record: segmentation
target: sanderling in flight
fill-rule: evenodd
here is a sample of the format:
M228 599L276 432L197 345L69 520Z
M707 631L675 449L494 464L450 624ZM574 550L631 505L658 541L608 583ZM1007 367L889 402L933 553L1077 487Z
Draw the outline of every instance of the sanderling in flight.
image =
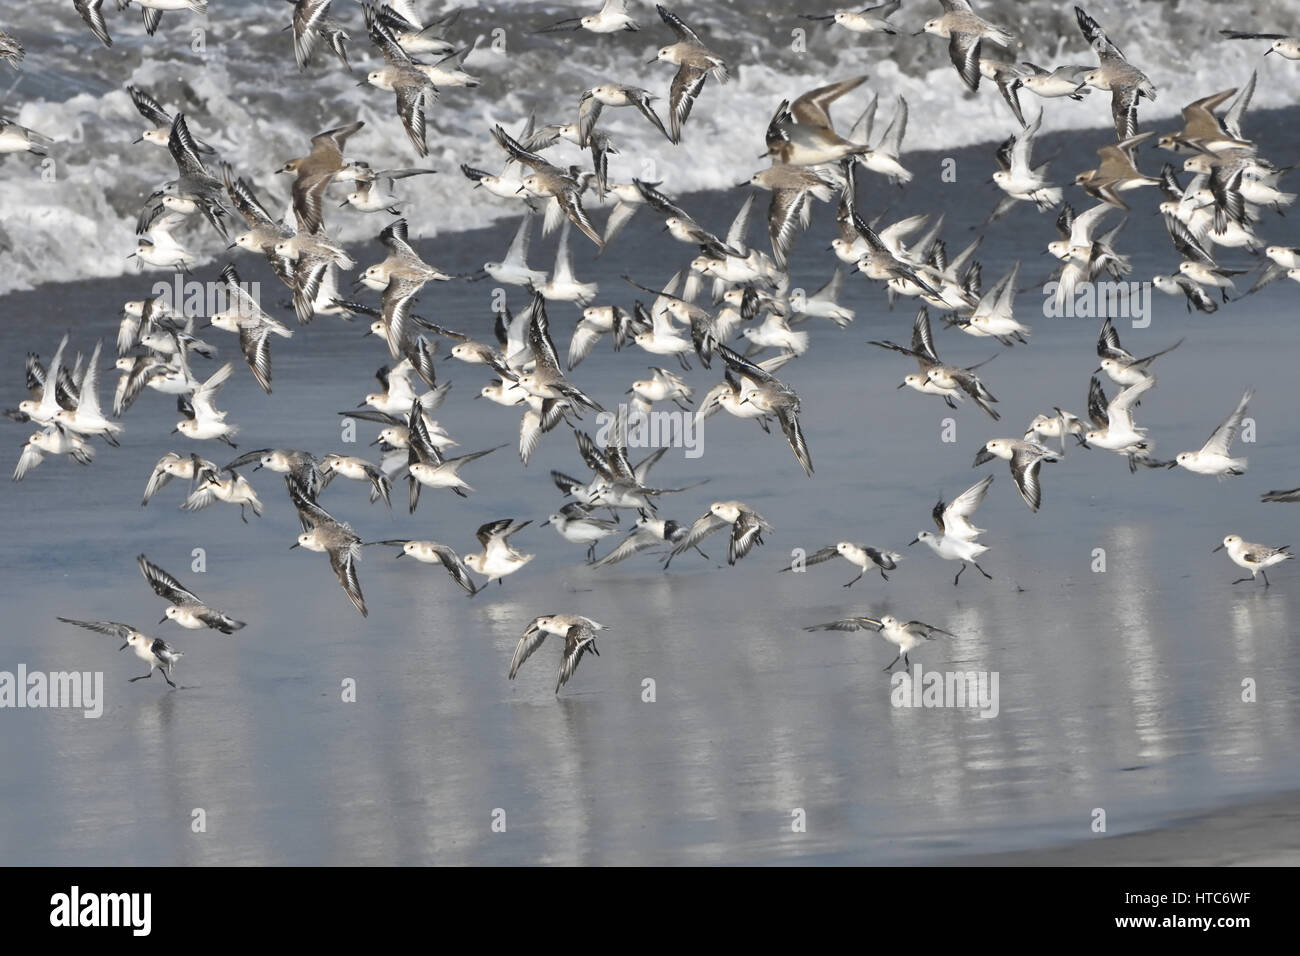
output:
M997 400L973 372L991 359L963 368L941 364L935 352L927 308L923 305L914 320L911 347L907 348L887 340L872 340L869 344L911 356L917 360L920 371L906 376L898 388L909 387L924 394L939 395L950 408L955 409L964 392L996 422L1001 416L991 405Z
M1275 53L1288 60L1300 60L1300 36L1275 33L1258 33L1221 30L1220 33L1229 39L1242 40L1266 39L1272 41L1264 56Z
M367 482L371 485L370 500L372 504L381 499L391 508L391 487L389 479L382 470L363 458L330 453L321 458L318 467L320 478L319 488L323 491L336 476L355 481Z
M579 101L578 128L578 146L586 146L604 107L634 107L657 129L672 142L677 142L665 127L652 106L655 95L642 88L611 83L604 83L583 91Z
M39 465L46 455L67 455L70 460L83 465L89 465L93 460L95 452L93 446L76 434L57 423L52 423L41 431L30 434L24 445L11 479L20 482L29 471Z
M1097 353L1102 362L1093 374L1105 371L1114 383L1127 387L1138 383L1151 374L1149 370L1151 363L1157 358L1174 350L1182 344L1183 338L1164 349L1145 357L1136 357L1121 346L1118 334L1108 316L1103 323L1097 343Z
M727 347L720 345L716 349L727 364L729 372L739 379L741 387L740 404L752 404L766 415L775 415L800 466L809 478L814 470L809 449L799 421L800 403L798 395L766 369L742 357Z
M842 541L821 549L805 557L800 563L805 567L831 560L836 557L842 557L859 569L858 575L842 586L849 587L860 580L868 570L878 570L883 580L889 581L886 572L895 569L902 555L896 552L878 549L846 541ZM793 563L781 571L793 571L797 564Z
M171 129L175 118L164 109L157 100L141 88L128 84L126 89L138 113L154 125L144 130L134 143L148 142L164 148L169 147ZM216 151L210 146L195 137L194 143L199 152L213 155Z
M1032 332L1029 328L1016 320L1013 314L1017 280L1021 264L1018 260L1010 271L984 293L970 314L950 321L963 331L976 337L995 337L1002 345L1011 346L1016 342L1026 343L1026 337Z
M364 121L357 121L347 125L326 130L311 137L312 148L308 155L287 160L276 172L293 174L295 178L291 188L292 206L298 231L309 236L320 232L323 225L322 205L324 193L329 184L341 176L355 178L355 175L342 172L348 167L342 154L347 139L364 127Z
M222 387L232 374L234 367L233 363L227 362L198 387L188 400L184 396L178 397L178 409L187 417L177 423L173 430L196 440L218 439L233 448L237 447L230 437L238 432L238 426L225 422L227 412L217 410L213 404Z
M1086 445L1084 435L1087 429L1078 417L1058 407L1053 407L1053 415L1037 414L1027 428L1023 437L1026 442L1035 441L1039 438L1054 438L1059 439L1061 446L1059 454L1063 458L1067 447L1066 436L1073 436L1080 445Z
M476 536L483 547L482 552L465 555L464 562L471 570L486 577L488 585L495 579L500 584L502 578L517 571L533 559L536 555L522 553L509 544L510 537L530 524L531 520L519 522L509 518L487 522L477 530Z
M530 268L527 263L531 229L534 215L530 209L523 217L502 261L484 263L483 270L497 282L511 285L528 286L539 285L547 281L547 272Z
M712 75L718 83L726 83L729 77L728 67L724 59L706 47L698 35L676 14L657 3L656 9L663 21L676 36L677 42L659 49L651 62L662 61L678 66L670 90L670 102L669 113L671 140L678 144L681 139L681 130L688 118L695 100L699 95L708 76Z
M331 0L290 0L295 3L292 21L293 39L295 58L300 71L307 67L319 41L324 40L331 50L350 72L345 43L350 37L340 22L329 16Z
M254 464L254 471L264 468L277 473L292 476L313 500L318 490L324 486L325 482L321 474L320 462L309 452L300 450L279 448L268 448L249 451L242 454L225 466L226 470L232 470L250 463Z
M362 161L353 161L352 166L361 170L355 181L356 187L339 205L349 205L362 212L386 211L398 216L403 202L394 191L394 185L397 180L438 172L431 168L402 168L374 170Z
M603 246L603 239L595 229L581 203L581 194L585 186L570 170L555 166L538 154L527 149L497 125L491 130L495 141L513 159L531 168L533 173L522 178L522 188L537 197L553 199L564 213L598 248Z
M16 152L30 152L38 156L46 156L54 140L49 137L0 117L0 154Z
M1160 182L1159 178L1142 174L1135 166L1134 151L1138 145L1156 135L1149 131L1113 144L1108 144L1096 151L1101 161L1097 168L1079 173L1074 182L1096 199L1125 210L1130 208L1117 194L1144 186L1157 186Z
M555 691L556 695L572 676L584 653L588 651L600 656L595 644L596 632L609 628L585 616L546 614L532 620L524 630L511 660L509 679L513 680L519 668L542 644L548 634L564 638L565 643Z
M535 32L542 33L584 30L592 33L605 34L623 31L635 32L639 29L638 25L628 12L628 0L605 0L598 13L576 17L565 18Z
M696 546L705 537L723 528L730 527L731 531L728 548L728 565L734 565L748 554L754 547L763 543L762 534L772 532L773 528L758 512L742 502L732 501L713 502L706 513L695 520L687 534L677 543L664 563L665 570L674 557Z
M578 502L572 502L562 507L559 513L551 514L541 526L553 526L560 535L569 542L588 545L587 556L588 562L594 562L596 544L605 537L619 533L621 527L613 521L591 517L586 506Z
M1202 448L1196 451L1179 453L1169 467L1179 466L1198 474L1212 475L1219 478L1241 475L1247 470L1248 458L1232 458L1229 449L1242 423L1249 402L1253 396L1255 390L1248 388L1229 417L1216 428Z
M1110 40L1097 22L1077 5L1075 11L1077 22L1084 37L1099 56L1099 66L1085 75L1084 80L1089 86L1112 93L1112 114L1118 140L1127 140L1137 135L1137 104L1142 95L1154 102L1156 98L1156 89L1146 75L1128 62L1118 47Z
M290 549L301 547L309 550L328 554L331 567L351 602L364 617L368 613L357 574L356 564L361 558L361 539L347 523L337 521L317 503L310 499L291 477L286 479L290 497L305 528L311 529L299 535Z
M420 156L427 155L425 111L437 98L439 92L430 78L401 46L391 30L379 16L373 0L367 0L363 10L369 37L381 53L387 65L383 70L371 71L359 85L369 84L377 88L394 92L398 114L411 142Z
M1003 47L1010 48L1015 44L1014 35L1004 28L990 23L974 13L968 0L941 0L945 12L942 16L927 21L917 36L927 33L949 40L949 50L950 58L961 79L970 90L977 91L981 74L979 66L982 43L986 39Z
M73 408L62 408L54 414L53 421L68 430L82 436L102 436L109 444L117 445L116 435L121 432L123 426L106 418L102 413L97 393L99 366L102 343L97 341L78 389L77 402Z
M155 669L159 670L168 684L173 688L178 687L171 679L173 668L183 654L175 650L163 640L150 638L129 625L112 622L83 621L57 617L59 621L112 636L123 641L119 651L130 647L136 656L150 665L150 670L144 675L129 679L129 683L150 678Z
M837 162L848 157L865 153L869 148L866 144L853 142L835 132L829 111L833 102L859 86L868 78L864 74L807 91L792 102L783 101L771 119L766 134L767 153L775 163L799 166Z
M1156 385L1155 375L1147 375L1120 391L1113 400L1108 401L1100 382L1095 375L1090 379L1088 398L1088 415L1093 427L1085 432L1083 443L1126 455L1132 473L1140 463L1148 467L1165 467L1168 462L1157 462L1150 458L1151 443L1146 439L1147 429L1135 426L1131 411L1144 393Z
M149 561L143 553L136 557L142 574L154 593L169 602L160 624L170 619L186 629L210 628L228 635L244 627L245 623L237 620L204 604L199 598L165 570Z
M953 580L956 586L969 561L987 579L992 580L992 576L983 570L975 559L989 549L974 539L985 530L972 525L969 519L985 498L994 476L989 475L968 489L947 505L941 497L932 510L932 517L939 530L939 535L926 531L920 531L908 546L923 542L944 560L959 560L962 566Z
M1059 456L1047 448L1035 442L1011 439L992 439L983 444L974 459L973 468L997 458L1009 461L1011 474L1018 490L1031 511L1037 511L1041 503L1041 490L1039 475L1042 462L1059 462Z
M868 33L879 32L894 36L897 32L888 19L899 10L902 4L900 0L887 0L887 2L857 10L849 8L840 9L824 14L800 14L800 18L812 21L829 21L835 25L855 33Z
M545 299L552 301L572 301L584 308L594 299L598 291L597 282L580 282L574 273L572 254L569 245L570 223L566 220L562 225L556 252L555 268L549 277L540 282L530 282L530 288Z
M1289 552L1289 546L1273 547L1247 542L1235 533L1224 538L1221 544L1211 551L1215 552L1226 549L1229 557L1236 565L1251 572L1251 577L1234 580L1233 585L1254 580L1257 576L1262 576L1266 588L1270 585L1264 570L1293 557Z
M599 568L623 561L633 555L662 544L676 545L689 533L689 526L673 520L655 518L647 513L643 513L623 540L602 558L591 562L592 568ZM707 559L707 555L700 551L701 555Z
M401 548L396 557L409 556L422 563L429 564L441 564L453 580L471 596L477 593L477 588L470 576L466 565L454 549L435 541L427 540L387 539L367 544L394 546Z
M252 509L255 516L262 516L262 504L251 484L229 466L220 468L205 462L198 470L192 489L180 508L186 511L196 511L204 509L216 501L239 505L242 522L247 523L246 507Z
M146 485L141 503L142 507L147 505L153 496L173 478L178 478L192 482L197 480L201 472L216 469L216 465L194 454L184 455L169 451L160 458L151 473Z
M842 631L855 631L866 629L878 630L884 638L899 649L898 655L883 670L888 673L901 658L906 668L910 668L909 652L926 641L933 640L936 635L957 636L941 628L918 621L903 622L889 615L883 615L880 619L858 617L805 627L805 631L831 630Z
M1031 72L1020 76L1020 85L1039 96L1045 98L1069 97L1080 102L1090 91L1084 77L1093 69L1089 66L1075 65L1062 65L1049 71L1031 62L1023 61L1022 65Z

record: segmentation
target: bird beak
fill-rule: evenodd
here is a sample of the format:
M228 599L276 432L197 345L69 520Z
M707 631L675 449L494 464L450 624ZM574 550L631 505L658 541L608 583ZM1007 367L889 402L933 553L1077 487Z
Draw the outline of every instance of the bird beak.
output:
M900 389L906 386L908 382L904 382L895 387L897 388L895 389Z
M133 145L142 142L144 139L143 135L142 135L131 142ZM1270 50L1271 53L1271 47Z
M160 619L159 624L165 623L167 619L165 615L164 616L164 617Z
M653 64L659 61L657 55L656 57L648 61L647 60L647 65ZM1270 47L1270 51L1271 53L1271 49Z
M1221 542L1216 548L1212 549L1211 553L1214 553L1223 550L1224 546Z
M924 35L925 31L924 29L922 30L917 32L913 34L911 34L915 37L919 36Z
M993 460L995 456L985 448L981 448L974 460L972 467L977 467L989 461Z
M918 537L914 538L911 542L910 541L908 546L911 546L919 542L920 538Z
M1102 368L1098 366L1098 368L1094 370L1092 374L1098 374L1102 372Z
M1176 460L1171 460L1166 467L1169 469L1175 468L1178 464Z
M232 242L228 244L227 249L228 250L234 249L238 243Z
M119 652L126 649L129 645L128 643L123 643L119 648Z
M179 432L179 428L174 427L171 431L171 434L175 434Z
M404 550L399 552L395 557L399 559L405 556L406 552Z
M294 543L294 544L290 546L290 550L292 550L297 548L301 545L297 542Z
M377 438L368 445L372 447L379 444L382 440L381 438Z
M359 404L355 407L359 409L365 407L367 403L364 400L363 402Z

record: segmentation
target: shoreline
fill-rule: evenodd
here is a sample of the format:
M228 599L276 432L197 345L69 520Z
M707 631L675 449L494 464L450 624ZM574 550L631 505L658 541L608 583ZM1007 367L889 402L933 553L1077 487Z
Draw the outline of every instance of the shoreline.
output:
M1088 840L1048 847L993 853L981 853L935 860L934 866L1047 866L1099 867L1136 866L1300 866L1300 790L1291 790L1262 799L1247 798L1235 803L1179 813L1152 827L1122 834L1096 836Z

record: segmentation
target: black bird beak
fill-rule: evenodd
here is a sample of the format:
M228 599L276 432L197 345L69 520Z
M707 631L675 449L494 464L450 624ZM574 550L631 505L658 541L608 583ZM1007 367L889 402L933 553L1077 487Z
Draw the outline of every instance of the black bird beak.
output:
M358 404L356 407L357 409L363 408L366 406L367 402L363 401L363 402Z
M166 622L168 618L164 615L160 620L158 623L161 624Z
M647 60L647 65L653 64L659 62L657 55L656 57L648 61ZM1270 51L1271 53L1271 49L1270 47Z
M989 461L993 460L996 456L987 450L987 448L982 447L975 457L972 467L977 467Z
M1172 460L1167 464L1167 469L1171 469L1177 466L1178 462L1176 460Z
M119 652L126 649L129 645L128 643L123 643L119 648Z
M1212 549L1211 553L1214 553L1224 549L1224 544L1220 543L1216 548Z
M918 537L914 538L911 542L910 541L908 546L911 546L919 542L920 538Z
M296 542L292 545L291 545L289 550L292 550L297 548L301 545L297 542Z
M1099 374L1102 372L1102 368L1099 366L1098 368L1094 370L1092 374L1097 375L1095 374Z
M907 382L905 380L904 382L899 384L896 388L896 389L900 389L906 386Z
M368 445L372 447L379 444L382 440L382 438L377 438Z
M406 552L403 550L396 555L396 558L399 559L405 556Z
M228 244L227 249L228 250L234 249L238 243L232 242Z

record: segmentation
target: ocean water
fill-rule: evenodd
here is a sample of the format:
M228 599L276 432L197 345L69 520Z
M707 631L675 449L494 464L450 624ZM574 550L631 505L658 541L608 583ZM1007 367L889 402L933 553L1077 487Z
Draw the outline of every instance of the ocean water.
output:
M470 599L440 569L392 559L396 549L368 547L359 574L372 613L363 620L346 600L322 555L288 549L299 529L279 475L247 471L267 510L244 525L230 505L184 514L177 482L140 508L151 465L167 450L189 451L170 399L149 392L127 413L121 449L101 448L88 469L55 459L0 491L5 612L0 669L103 671L106 701L99 720L71 710L0 709L0 860L14 864L689 863L918 862L1087 840L1098 808L1111 835L1156 826L1189 808L1234 802L1300 786L1296 570L1283 564L1269 587L1228 584L1241 572L1213 548L1228 532L1278 545L1292 541L1300 510L1258 501L1259 492L1300 484L1294 404L1295 292L1284 281L1205 316L1157 293L1147 328L1117 322L1125 346L1140 355L1186 340L1156 365L1160 383L1137 412L1162 457L1198 446L1252 385L1250 472L1224 483L1180 471L1129 472L1119 455L1076 449L1043 469L1044 508L1028 512L1001 461L972 469L976 449L1058 404L1082 415L1099 320L1042 315L1052 217L1022 208L989 228L978 255L987 284L1023 259L1017 317L1034 328L1030 345L1007 349L935 325L940 356L965 366L1000 353L980 374L998 399L1002 422L897 388L911 362L865 343L883 337L906 342L914 312L855 275L843 299L859 313L847 330L815 321L810 351L779 374L799 392L817 475L805 479L781 436L721 415L704 423L700 458L671 449L653 475L663 487L708 483L662 499L661 514L689 522L716 500L739 498L764 513L776 530L736 567L726 567L720 535L664 572L651 555L595 572L541 520L562 503L548 470L584 474L571 435L557 428L525 469L509 447L467 467L469 499L425 490L417 513L368 504L364 486L336 480L321 502L367 539L428 536L471 552L475 527L498 517L533 519L515 543L537 556L522 572ZM72 19L26 45L49 101L23 109L84 112L87 177L53 196L88 219L88 234L4 258L13 288L32 283L31 263L55 280L0 296L0 404L21 400L23 352L50 354L65 329L75 350L113 339L121 301L142 297L164 273L93 277L102 248L122 256L146 159L167 176L163 153L125 152L134 129L115 66L94 93L44 74L41 43L84 49ZM356 445L342 443L339 414L362 400L387 352L357 324L321 319L274 345L274 395L263 395L242 365L221 395L243 450L273 445L362 454L375 429L361 423ZM995 202L991 145L962 146L1010 132L1004 106L987 90L979 100L1001 124L992 136L912 114L916 133L950 138L908 155L918 179L902 191L870 180L861 197L869 214L946 213L949 250L961 248ZM893 707L886 666L895 650L874 633L804 632L804 626L862 613L923 619L956 634L913 652L924 669L997 672L999 713ZM454 273L500 257L516 221L451 233L510 211L469 189L444 151L436 192L409 209L421 254ZM575 241L577 276L600 284L599 302L632 303L624 272L656 287L690 256L642 212L602 257ZM997 477L979 514L990 582L906 543L927 526L935 498L957 495L990 468ZM611 626L557 698L553 639L508 682L508 663L524 624L546 612L583 613ZM519 413L471 399L490 376L453 360L437 366L454 387L437 417L466 452L516 441ZM134 566L141 551L249 627L231 636L155 624L163 609ZM157 679L128 684L140 667L109 638L56 623L55 616L130 622L183 650L174 692ZM696 161L673 191L702 222L722 231L741 200L736 170ZM717 143L707 89L687 134L752 173L767 113L790 84L774 61L771 88L749 79L757 125L742 145ZM887 584L873 575L844 590L855 569L839 561L784 575L792 556L846 538L906 553ZM488 337L490 283L454 282L425 289L417 311L436 322ZM1140 197L1119 242L1141 280L1175 265L1150 193ZM601 344L573 379L609 408L655 358ZM262 106L273 139L237 156L267 172L316 129L353 114L351 103L287 122ZM812 290L831 275L832 211L821 207L791 259L792 284ZM1110 132L1056 129L1037 148L1066 183ZM1300 150L1292 109L1253 111L1246 129L1280 165ZM109 23L139 82L178 67L120 16ZM3 160L3 229L13 239L31 206L10 206L26 156ZM279 27L232 3L241 31L285 58ZM387 219L336 212L328 221L346 237L371 237ZM234 259L274 307L284 291L255 256ZM474 156L491 156L483 132L503 102L488 90L475 117ZM1294 218L1267 213L1259 232L1271 243L1297 245ZM957 84L937 48L921 48L939 98ZM578 308L556 303L549 311L557 347L564 353ZM711 5L701 23L753 25L738 6ZM1194 78L1158 102L1163 109L1219 85ZM1287 64L1270 62L1262 96L1284 98ZM1149 26L1123 46L1160 58ZM686 376L699 395L721 377L716 366ZM1210 9L1185 5L1197 30L1218 28ZM1110 4L1119 20L1170 5ZM531 265L547 267L554 240L536 241ZM214 329L207 338L238 362L234 339ZM213 280L225 258L203 231L217 258L193 277ZM363 267L383 253L372 242L352 247ZM9 425L14 461L29 428ZM394 134L384 97L373 124ZM944 158L956 159L957 182L940 179ZM119 123L93 118L119 99ZM375 136L374 156L403 144ZM1149 149L1139 163L1154 172L1162 159Z
M284 0L212 0L208 20L187 13L166 13L155 38L145 36L137 10L105 13L114 46L101 47L68 3L53 17L43 4L13 4L0 20L29 50L22 72L0 84L0 112L57 140L52 170L25 156L0 158L0 253L6 257L0 292L45 282L51 257L62 263L61 279L124 274L137 214L145 197L176 172L165 150L132 144L143 126L124 87L132 83L153 93L169 110L185 112L191 128L260 189L272 211L287 208L289 183L274 173L318 131L361 119L368 125L347 147L376 168L408 166L416 159L396 117L393 95L357 83L380 59L367 45L360 6L349 0L334 3L332 15L351 28L354 74L324 56L301 75L294 62ZM909 0L897 17L900 37L861 36L798 18L810 9L789 1L691 3L688 21L734 65L734 80L722 87L710 82L691 115L689 141L674 151L634 110L607 110L602 120L621 152L610 160L614 179L662 179L677 192L728 188L753 173L764 129L777 103L834 79L866 73L871 78L864 91L837 104L839 123L850 122L866 104L867 89L880 95L878 137L900 94L911 108L907 147L938 150L1000 139L1013 132L1014 120L993 85L968 95L955 76L944 41L932 36L912 37L935 7ZM488 133L498 121L515 130L532 113L540 123L574 121L579 91L604 81L635 82L666 99L673 69L645 63L671 36L648 3L633 2L642 30L610 36L537 35L534 31L574 12L573 5L500 2L473 5L424 1L427 18L463 6L447 35L460 45L476 45L465 66L483 81L477 89L445 89L428 118L429 165L439 173L407 182L410 224L421 236L485 225L511 211L502 203L483 202L457 170L462 162L495 171L502 155ZM1300 70L1275 56L1263 57L1267 41L1233 42L1217 36L1222 27L1300 33L1300 8L1287 0L1252 3L1249 22L1239 22L1210 0L1116 0L1085 5L1161 91L1139 111L1144 121L1174 117L1189 100L1245 82L1252 69L1260 68L1257 107L1290 106L1300 95ZM1022 40L1018 58L1044 64L1096 62L1076 26L1071 3L1052 0L996 0L979 4L984 15L1013 29ZM1110 127L1109 96L1096 92L1080 103L1057 99L1046 104L1045 131ZM360 241L373 231L359 216L338 216L330 230L345 240ZM224 250L217 237L189 228L198 256L213 262ZM561 143L555 155L585 164L584 154ZM1021 95L1030 112L1045 101ZM742 150L736 131L749 130Z

